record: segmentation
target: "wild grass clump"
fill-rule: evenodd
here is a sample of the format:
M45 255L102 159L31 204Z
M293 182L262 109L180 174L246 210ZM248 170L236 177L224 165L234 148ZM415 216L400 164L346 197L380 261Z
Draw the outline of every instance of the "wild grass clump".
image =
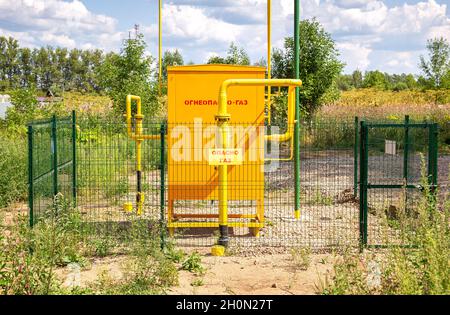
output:
M408 214L399 216L399 223L400 235L395 245L393 241L386 250L378 251L367 251L363 254L348 252L343 255L341 262L337 263L334 268L334 276L332 281L323 285L322 294L398 294L402 295L417 294L450 294L450 228L449 224L450 214L450 206L449 197L445 195L444 200L437 200L439 194L435 194L429 187L427 178L423 175L422 185L424 189L421 199L413 216ZM397 246L399 241L402 246Z
M178 271L174 262L160 247L160 241L158 233L149 227L149 223L144 220L136 220L132 222L130 237L127 244L128 250L127 249L128 258L123 265L123 277L120 279L114 279L107 273L101 274L98 280L89 287L92 294L135 295L164 294L169 287L178 284Z
M26 197L27 189L27 159L26 142L24 137L18 136L10 135L0 130L0 174L2 174L0 177L0 208L6 207L11 203L15 201L22 200Z
M0 239L2 246L2 251L0 251L0 293L5 294L34 295L44 295L58 293L60 289L60 283L56 277L54 270L59 266L63 266L73 262L82 264L84 259L81 255L81 236L78 226L79 220L71 211L61 195L57 195L52 206L32 229L28 225L28 219L24 216L19 216L14 225L9 227L1 226Z

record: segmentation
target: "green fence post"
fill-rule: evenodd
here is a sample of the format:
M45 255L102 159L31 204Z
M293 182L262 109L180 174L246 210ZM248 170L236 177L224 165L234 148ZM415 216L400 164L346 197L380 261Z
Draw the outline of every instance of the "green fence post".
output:
M430 187L431 192L434 194L436 190L438 182L438 123L434 123L429 126L429 141L428 164L428 180Z
M300 98L299 90L298 86L295 90L295 100L296 108L295 117L296 121L294 131L294 167L295 187L294 185L295 193L295 212L300 214L300 147ZM299 80L300 76L300 70L299 65L300 61L299 57L300 49L299 27L300 19L300 0L295 0L294 7L294 61L295 69L294 78Z
M75 208L77 205L77 164L76 143L77 136L76 123L76 113L74 109L72 112L72 190L73 204Z
M408 183L408 170L409 150L409 124L410 120L409 115L406 115L404 124L405 124L404 144L404 157L403 172L403 176L405 183L405 187Z
M53 115L52 120L52 144L53 164L53 193L55 197L58 193L58 166L57 145L57 122L56 115Z
M164 249L166 245L165 217L165 137L166 131L165 124L161 124L160 135L160 142L161 146L160 151L160 229L161 245L161 249Z
M358 164L359 136L359 118L355 117L354 125L355 129L354 149L354 196L356 199L358 191L357 185L358 187Z
M33 227L34 223L34 214L33 210L34 206L34 176L33 171L34 173L33 166L33 126L29 124L28 129L28 171L29 189L28 193L29 193L28 199L29 207L29 223L30 227Z
M367 198L368 192L368 127L366 126L364 121L361 121L360 126L360 133L361 137L360 142L360 188L359 194L360 202L360 223L359 227L360 233L360 250L367 246L367 224L368 202Z

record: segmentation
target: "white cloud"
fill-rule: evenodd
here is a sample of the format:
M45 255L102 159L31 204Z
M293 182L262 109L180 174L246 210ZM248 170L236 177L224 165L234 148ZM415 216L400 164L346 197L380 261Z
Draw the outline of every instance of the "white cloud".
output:
M99 14L95 14L89 11L81 1L75 0L69 2L58 0L0 0L0 30L2 34L15 34L17 39L23 44L27 46L38 46L43 45L64 46L70 48L79 47L92 47L108 49L114 49L117 45L117 39L120 33L116 31L117 22L114 18ZM105 36L110 39L108 41L102 40Z
M198 44L206 43L210 41L226 42L235 41L239 32L239 27L233 24L229 23L213 18L207 16L204 9L188 6L168 5L163 6L163 11L164 31L171 37L182 40L187 39Z
M356 69L362 70L366 70L370 64L369 56L372 51L373 50L358 43L346 42L341 42L336 45L339 50L341 54L341 58L346 64L346 71L350 72Z
M418 72L417 67L418 55L423 54L427 38L442 36L450 40L450 21L446 0L426 0L413 4L392 5L388 0L302 0L301 4L301 19L316 17L335 40L343 61L347 63L346 72L354 70L379 69L383 71ZM266 0L225 0L221 1L201 0L166 0L164 4L163 18L164 50L177 48L183 51L184 60L199 63L206 61L212 54L225 55L231 41L236 42L247 50L253 62L266 56ZM14 36L25 46L56 45L84 48L102 48L108 50L118 50L124 37L128 34L126 30L118 30L118 21L113 17L93 13L79 0L0 0L0 34ZM292 36L293 26L294 1L289 0L272 1L272 43L274 47L282 48L285 36ZM153 55L157 54L157 42L158 30L156 20L154 24L141 26L149 44L149 50ZM130 9L130 26L134 24L132 11ZM152 8L157 8L157 2L151 1Z

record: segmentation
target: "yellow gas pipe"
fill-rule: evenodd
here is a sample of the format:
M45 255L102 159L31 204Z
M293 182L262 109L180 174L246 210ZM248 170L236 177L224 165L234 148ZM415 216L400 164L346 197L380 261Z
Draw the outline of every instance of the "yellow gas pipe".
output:
M142 180L141 157L141 147L142 141L150 137L143 135L143 131L142 122L144 117L141 110L141 98L138 96L128 95L126 99L126 112L127 132L128 136L136 142L136 165L137 183L136 206L136 213L141 216L144 202L144 195L142 191ZM137 102L137 109L135 117L136 122L135 133L132 132L132 125L131 104L133 100ZM132 203L125 203L123 207L125 211L130 212L132 211ZM157 136L151 136L153 138Z
M162 94L161 88L162 90L162 0L159 0L159 12L158 14L159 18L158 22L159 26L159 30L158 47L159 70L158 78L159 82L159 96L163 95Z
M267 3L267 57L267 66L268 64L267 71L268 69L267 79L271 79L271 0L268 0ZM268 124L270 127L271 123L271 86L268 86L267 103L267 116Z
M228 148L228 123L231 117L227 109L227 101L228 103L227 91L230 86L289 86L291 91L289 94L289 103L288 113L290 117L288 119L292 120L295 115L295 87L300 87L302 84L301 80L291 79L230 79L224 81L220 88L219 95L218 112L215 117L218 124L220 144L224 150ZM224 246L228 246L228 197L227 193L228 187L228 170L227 165L219 165L218 169L219 175L219 224L220 236L218 244ZM284 135L272 135L266 136L266 140L275 141L286 141L292 138L293 134L293 124L292 123ZM297 123L294 118L294 123Z

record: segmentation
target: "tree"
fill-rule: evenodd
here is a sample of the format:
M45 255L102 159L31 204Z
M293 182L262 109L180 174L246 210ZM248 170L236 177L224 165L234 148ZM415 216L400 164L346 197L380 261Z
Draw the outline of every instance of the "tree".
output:
M414 76L415 75L409 74L405 76L405 82L408 88L409 89L411 90L416 88L417 86L417 82Z
M1 83L0 84L3 89L5 88L14 89L19 87L20 79L20 71L19 46L18 41L11 37L7 38L3 37L0 40L0 54L1 52L0 68L2 69L2 73L0 79Z
M357 88L361 88L362 86L363 77L362 72L358 69L352 73L352 82L354 87Z
M259 61L258 61L253 64L254 66L267 67L267 62L265 58L263 57L261 57Z
M338 89L342 91L346 91L350 90L354 88L353 79L352 75L347 75L343 74L345 75L339 75L336 80L336 84Z
M227 55L225 58L218 56L213 56L206 62L209 64L221 64L244 65L250 65L250 59L247 53L244 48L238 46L232 42L228 50Z
M21 73L20 82L20 86L23 87L30 87L36 83L35 81L34 72L34 62L32 56L32 51L28 48L22 48L20 51L20 75Z
M443 81L442 80L450 69L450 46L446 39L442 37L438 38L430 39L427 42L427 47L429 58L428 62L423 56L420 56L420 63L419 65L424 74L426 79L429 80L432 86L439 88L443 87L442 85Z
M378 89L383 90L387 88L388 83L386 80L385 74L377 70L373 71L367 71L364 76L364 80L363 81L362 86L366 88L374 88Z
M330 34L325 31L321 25L316 19L301 21L299 26L300 38L300 75L303 85L300 89L300 98L301 104L309 120L325 101L330 101L338 95L337 91L337 87L334 83L342 71L344 64L338 60L339 53ZM277 78L292 78L294 73L294 41L292 37L285 38L284 51L275 48L273 55L273 76Z
M167 67L170 66L180 65L184 65L184 61L182 56L180 52L176 49L176 50L172 52L167 50L164 54L162 61L162 74L163 80L167 80Z
M100 74L102 86L113 100L115 109L118 113L123 114L126 108L126 95L131 94L141 96L144 113L150 114L156 112L157 101L155 95L154 86L152 86L150 80L153 72L151 66L153 59L151 56L146 56L145 51L146 45L143 38L143 35L138 33L135 39L129 39L124 41L123 47L119 55L113 54L109 54L100 68Z
M33 86L29 88L25 88L14 90L11 94L11 102L13 106L8 108L6 114L6 120L9 125L18 125L22 126L29 122L35 118L38 111L38 102L36 98L36 92Z

